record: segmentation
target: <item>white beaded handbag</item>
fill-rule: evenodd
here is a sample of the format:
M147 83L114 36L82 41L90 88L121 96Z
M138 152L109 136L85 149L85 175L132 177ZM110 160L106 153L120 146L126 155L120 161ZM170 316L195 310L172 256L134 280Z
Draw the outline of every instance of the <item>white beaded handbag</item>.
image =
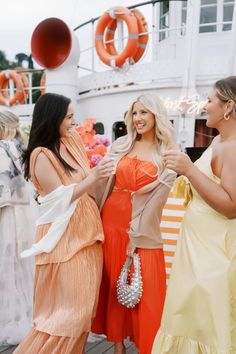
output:
M119 303L124 306L128 308L133 308L140 302L142 294L143 288L143 283L141 273L141 267L140 256L135 252L132 257L128 256L122 268L121 272L117 281L117 298ZM130 269L133 262L134 267L134 271L130 279Z

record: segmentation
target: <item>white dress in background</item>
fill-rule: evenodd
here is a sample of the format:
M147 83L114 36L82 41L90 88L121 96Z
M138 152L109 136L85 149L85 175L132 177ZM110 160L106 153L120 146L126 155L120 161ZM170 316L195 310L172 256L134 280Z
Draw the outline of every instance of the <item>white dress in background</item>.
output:
M35 222L37 215L37 208L36 203L33 199L33 189L31 185L24 180L19 161L20 152L19 147L19 143L15 140L8 141L4 140L0 140L0 345L17 344L24 338L30 329L32 324L32 303L33 285L34 263L34 259L20 259L20 252L33 244L35 226Z

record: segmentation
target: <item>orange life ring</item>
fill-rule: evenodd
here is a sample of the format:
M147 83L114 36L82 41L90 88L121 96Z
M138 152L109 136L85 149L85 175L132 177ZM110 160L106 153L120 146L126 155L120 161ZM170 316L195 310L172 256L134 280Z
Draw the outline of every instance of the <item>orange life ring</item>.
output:
M46 75L45 70L42 74L40 81L40 85L41 89L40 90L42 95L46 93L46 88L45 90L46 82Z
M21 76L24 87L24 92L27 99L29 92L29 81L27 75L23 73L21 73Z
M133 59L135 62L139 61L142 56L144 53L149 39L148 32L148 25L146 20L144 16L140 10L136 9L132 9L132 12L136 18L138 23L139 40L138 43L138 49L135 54L134 53Z
M3 105L8 106L12 106L19 103L23 103L25 101L24 86L21 76L13 70L5 70L0 73L0 104ZM15 85L16 89L15 95L11 98L8 96L6 92L5 92L1 90L6 90L9 80L13 80Z
M23 73L18 73L22 81L24 93L24 96L20 97L19 98L19 103L23 104L28 97L29 91L29 82L27 77L28 76ZM2 94L7 101L8 102L10 102L10 97L7 92L9 81L10 80L5 80L3 84L2 85Z
M96 28L95 37L95 45L97 53L99 57L104 63L113 67L121 67L125 62L127 58L131 58L136 52L138 48L139 39L138 32L138 25L137 20L134 14L128 9L124 7L117 7L109 10L102 15L99 20ZM110 24L111 21L118 19L125 21L127 25L129 34L127 43L125 47L121 53L117 53L113 55L108 52L105 46L104 41L104 33L106 29Z
M143 54L144 54L148 41L149 37L147 31L148 33L148 26L144 16L143 15L138 9L132 9L131 11L137 19L139 36L138 47L135 53L133 53L132 58L135 62L139 61ZM114 56L118 54L118 53L115 47L114 40L115 31L117 27L117 19L116 21L115 19L110 21L107 28L105 36L105 47L108 52L112 55Z

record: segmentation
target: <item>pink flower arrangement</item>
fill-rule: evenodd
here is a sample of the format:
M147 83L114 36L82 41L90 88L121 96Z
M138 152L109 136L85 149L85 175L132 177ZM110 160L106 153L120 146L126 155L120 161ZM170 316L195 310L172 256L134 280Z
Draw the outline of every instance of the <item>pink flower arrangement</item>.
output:
M108 138L103 135L97 134L93 128L93 127L96 122L96 120L88 118L87 117L84 121L83 125L82 125L75 129L79 132L83 143L91 166L92 167L96 166L106 153L107 152L107 148L110 144L110 142Z
M105 145L103 146L107 147L111 144L110 143L109 139L105 136L100 134L97 134L95 135L96 145Z

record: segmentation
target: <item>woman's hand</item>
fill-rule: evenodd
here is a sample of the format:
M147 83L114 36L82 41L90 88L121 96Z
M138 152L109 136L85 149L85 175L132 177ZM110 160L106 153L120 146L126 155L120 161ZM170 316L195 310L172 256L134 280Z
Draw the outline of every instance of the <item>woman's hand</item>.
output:
M163 160L165 164L166 168L168 168L176 172L177 174L184 175L187 177L192 173L195 167L192 162L188 155L178 150L177 150L172 149L165 151L163 155Z
M126 253L127 256L132 257L135 251L136 247L133 246L131 242L129 242L127 246Z
M88 177L89 178L94 182L103 178L108 178L112 174L114 167L114 160L109 158L103 158L96 167L92 168Z
M112 173L114 165L114 161L111 159L106 159L108 158L101 160L99 164L95 167L91 169L89 175L80 182L78 183L74 193L71 200L72 202L76 199L83 195L85 193L89 193L89 192L94 184L97 188L96 183L100 180L104 178L109 178Z

